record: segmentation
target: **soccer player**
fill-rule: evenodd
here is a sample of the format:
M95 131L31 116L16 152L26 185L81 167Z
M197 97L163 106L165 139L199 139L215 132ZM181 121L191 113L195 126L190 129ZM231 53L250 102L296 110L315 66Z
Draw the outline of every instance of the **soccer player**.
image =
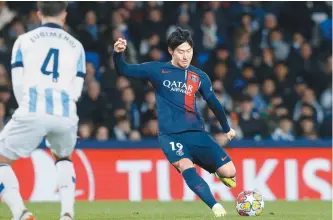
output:
M159 124L159 141L165 155L173 166L181 173L189 188L200 197L202 201L210 207L217 218L226 215L226 212L222 205L217 202L213 196L207 183L199 176L194 167L195 164L216 175L223 183L229 187L236 187L235 177L236 171L233 163L228 155L204 129L204 123L200 118L195 105L195 97L197 92L200 92L210 107L221 124L229 140L235 138L235 131L229 127L224 110L214 93L212 87L210 80L206 73L190 65L193 54L193 41L188 31L179 28L168 37L168 50L172 58L171 62L149 62L141 64L135 64L131 65L126 63L123 58L122 53L126 48L126 40L120 38L114 45L114 49L113 58L117 72L127 76L146 79L150 81L155 89Z
M40 144L45 136L50 143L52 152L56 160L57 183L61 200L61 220L74 219L75 186L76 178L74 167L70 158L76 143L78 117L76 111L76 102L81 94L83 86L85 73L85 54L82 44L72 36L63 30L66 17L67 2L50 1L48 2L38 2L38 15L42 22L42 26L34 30L19 36L14 45L12 53L12 77L14 94L19 106L12 118L0 134L0 196L9 207L12 212L14 220L35 220L33 214L26 209L19 191L19 182L10 165L20 157L28 157L33 150Z

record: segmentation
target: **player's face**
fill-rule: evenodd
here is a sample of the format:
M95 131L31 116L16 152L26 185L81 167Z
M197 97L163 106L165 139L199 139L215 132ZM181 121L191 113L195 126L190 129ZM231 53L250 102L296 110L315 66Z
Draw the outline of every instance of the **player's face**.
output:
M182 68L186 68L190 65L193 55L193 48L186 42L177 47L174 51L169 50L170 53L172 57L172 63L177 66Z

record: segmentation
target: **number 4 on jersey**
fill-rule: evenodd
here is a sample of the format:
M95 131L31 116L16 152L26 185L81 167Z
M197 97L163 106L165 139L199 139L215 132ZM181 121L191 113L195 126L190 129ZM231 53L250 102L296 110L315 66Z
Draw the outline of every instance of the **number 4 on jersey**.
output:
M51 48L48 52L48 53L45 59L41 68L41 72L45 75L49 75L52 74L53 78L53 82L57 82L59 75L58 70L58 66L59 50L57 49ZM52 71L48 71L47 68L49 63L52 57L53 61L53 66Z

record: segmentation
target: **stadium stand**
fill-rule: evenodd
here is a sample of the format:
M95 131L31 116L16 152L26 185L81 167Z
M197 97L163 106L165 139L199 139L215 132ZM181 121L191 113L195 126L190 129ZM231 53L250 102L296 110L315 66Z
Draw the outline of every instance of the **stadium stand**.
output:
M113 44L118 37L127 38L126 60L130 63L139 63L152 60L164 62L169 60L166 44L167 36L178 26L191 31L195 42L193 65L203 69L211 78L214 90L227 112L230 123L237 133L236 139L275 140L315 139L332 137L332 19L331 2L150 2L77 2L69 2L67 25L65 29L80 40L86 49L87 73L83 96L78 103L78 112L80 119L79 135L82 139L115 140L138 140L157 137L158 128L154 94L149 83L117 76L111 57ZM4 126L17 106L11 87L10 56L13 44L17 36L40 26L36 13L36 6L34 2L9 2L1 1L0 7L0 128ZM201 97L197 97L197 107L206 122L207 128L222 144L225 140L220 125Z

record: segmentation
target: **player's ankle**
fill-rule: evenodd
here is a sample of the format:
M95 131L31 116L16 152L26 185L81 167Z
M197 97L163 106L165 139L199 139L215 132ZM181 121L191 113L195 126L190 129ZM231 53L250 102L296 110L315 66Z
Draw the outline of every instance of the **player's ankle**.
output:
M213 211L214 209L223 207L220 203L216 203L212 208Z

